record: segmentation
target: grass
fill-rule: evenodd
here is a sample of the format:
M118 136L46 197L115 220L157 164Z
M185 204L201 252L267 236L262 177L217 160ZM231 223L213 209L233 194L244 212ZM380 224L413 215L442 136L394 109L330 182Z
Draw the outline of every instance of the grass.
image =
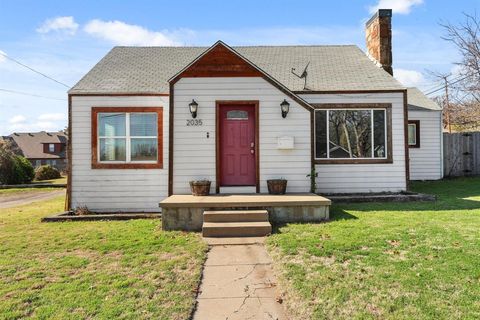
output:
M48 319L187 319L195 302L195 292L200 276L201 265L205 258L206 247L196 233L168 232L162 231L158 220L134 220L128 221L41 223L39 218L63 210L63 196L52 200L14 208L0 210L0 319L21 319L25 318Z
M31 183L34 184L67 184L67 176L63 176L57 179L43 180L36 180Z
M412 189L419 192L436 194L439 200L434 203L378 203L339 205L332 206L332 222L319 224L290 224L280 227L277 233L268 239L268 246L276 264L279 277L287 296L286 303L295 318L306 319L480 319L480 225L480 178L465 178L445 181L415 183Z

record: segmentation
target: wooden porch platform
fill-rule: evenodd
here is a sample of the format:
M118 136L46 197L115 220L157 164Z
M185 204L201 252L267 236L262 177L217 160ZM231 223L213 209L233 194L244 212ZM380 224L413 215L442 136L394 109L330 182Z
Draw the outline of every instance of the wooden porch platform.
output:
M257 194L227 195L229 194L217 194L206 196L178 195L173 195L160 202L160 208L183 208L187 207L194 208L224 208L247 207L255 207L298 206L329 206L332 202L328 199L318 195L309 193L303 194L297 194L296 193L281 195Z

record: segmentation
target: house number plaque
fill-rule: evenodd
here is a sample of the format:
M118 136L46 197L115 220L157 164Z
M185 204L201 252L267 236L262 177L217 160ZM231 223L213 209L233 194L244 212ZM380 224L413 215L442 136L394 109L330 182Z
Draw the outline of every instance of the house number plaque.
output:
M202 126L203 124L202 119L187 119L186 122L186 126Z

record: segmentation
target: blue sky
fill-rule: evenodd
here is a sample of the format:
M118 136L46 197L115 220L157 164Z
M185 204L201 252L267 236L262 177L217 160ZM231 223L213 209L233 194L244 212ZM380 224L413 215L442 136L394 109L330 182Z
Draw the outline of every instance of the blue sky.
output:
M425 90L437 86L435 81L427 71L455 72L454 62L459 59L456 49L449 43L441 39L443 31L439 24L442 20L458 24L462 20L462 12L473 13L480 8L480 0L362 0L310 1L292 0L262 1L258 0L226 1L97 1L14 1L0 0L0 51L62 82L72 86L103 56L115 45L210 45L220 39L231 45L327 44L355 44L364 49L364 23L377 7L394 9L393 26L393 55L395 76L407 86L415 85ZM67 113L66 88L26 69L0 55L0 136L14 132L63 129L66 125ZM43 96L50 99L6 92L1 89Z

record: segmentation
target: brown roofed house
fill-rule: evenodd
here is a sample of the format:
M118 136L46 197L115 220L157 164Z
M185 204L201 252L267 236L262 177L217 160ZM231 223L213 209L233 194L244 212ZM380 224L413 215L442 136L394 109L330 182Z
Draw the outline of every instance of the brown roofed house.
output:
M54 132L50 132L40 131L42 132L26 133L15 133L2 138L8 140L12 143L14 147L18 149L20 154L29 160L35 168L36 167L47 164L53 166L60 170L65 170L67 162L66 156L67 136L63 131Z

